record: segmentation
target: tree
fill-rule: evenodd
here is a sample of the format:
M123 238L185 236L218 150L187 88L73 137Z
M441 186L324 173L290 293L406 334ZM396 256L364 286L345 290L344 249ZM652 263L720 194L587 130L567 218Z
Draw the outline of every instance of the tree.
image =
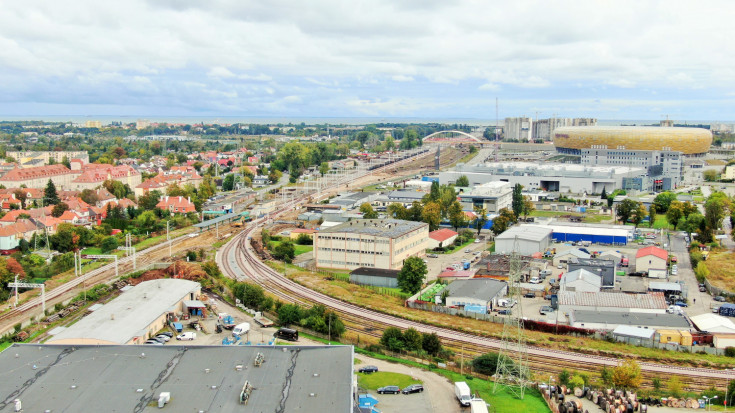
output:
M137 216L135 220L134 219L135 224L140 230L148 232L148 233L153 232L157 229L158 225L158 219L154 211L145 211Z
M422 221L429 224L429 231L437 230L441 221L441 208L439 204L435 202L431 201L426 204L423 209L422 214Z
M498 362L501 357L499 353L491 352L477 357L472 360L472 364L473 370L481 374L490 376L496 373ZM514 364L511 360L506 358L506 363Z
M420 257L407 257L403 266L397 276L398 285L402 292L408 293L413 295L420 291L426 275L428 271L426 264Z
M389 216L396 219L402 219L404 220L408 218L408 211L403 204L397 203L392 203L387 206L387 211Z
M516 218L521 216L523 212L523 204L522 185L516 183L513 188L512 195L512 210Z
M558 383L561 385L568 386L569 384L569 380L571 375L567 369L562 369L558 376Z
M394 352L398 352L404 349L404 345L403 338L403 334L399 328L395 327L389 327L384 330L379 343L389 350Z
M417 330L413 328L408 328L403 334L403 338L404 344L406 349L410 351L417 351L422 349L422 335Z
M508 229L515 220L515 214L510 210L506 208L502 208L499 215L493 220L491 230L496 235L500 234Z
M57 218L61 216L65 211L69 210L69 206L65 203L59 203L53 206L52 210L51 215Z
M304 233L300 233L302 234L299 234L295 242L299 245L313 245L313 241L312 237L308 234Z
M80 198L85 202L90 205L95 206L99 201L99 197L96 192L90 189L84 189L80 194Z
M22 210L23 209L25 209L26 205L27 197L27 193L24 191L20 189L14 191L14 195L16 199L20 202Z
M488 220L487 213L486 209L477 205L474 207L474 211L477 217L475 221L478 237L480 234L480 232L483 227L487 222Z
M609 387L613 386L613 382L612 378L613 374L613 370L612 369L607 367L608 366L603 366L600 370L600 378L603 385Z
M329 166L327 162L322 162L319 168L319 171L322 177L323 176L329 171Z
M275 246L273 250L273 257L283 261L290 264L295 256L295 249L294 244L289 241L284 241Z
M469 180L467 176L466 175L462 175L456 180L455 185L458 187L468 187L469 185Z
M368 219L373 219L378 218L378 214L373 208L370 203L366 202L360 205L360 211L362 214L363 218Z
M681 229L687 232L690 240L691 240L692 233L699 231L703 225L705 221L705 217L698 213L693 213L686 218L681 225Z
M649 207L649 228L652 228L657 216L657 208L655 204L651 204Z
M467 218L465 214L459 201L455 200L455 202L449 207L448 214L449 221L451 225L455 228L455 232L459 228L467 225Z
M653 205L654 204L658 213L666 213L673 202L676 201L676 194L671 192L667 192L663 192L657 195L654 199Z
M571 388L583 388L585 385L584 379L580 376L578 375L574 375L569 379L568 383Z
M676 376L671 376L671 377L668 382L667 386L670 394L674 397L680 397L681 395L682 389L682 385L680 379Z
M631 218L636 210L639 206L639 202L629 198L625 198L617 207L617 216L620 221L624 224Z
M640 366L635 360L627 359L612 369L612 381L613 387L618 389L633 390L639 388L642 380Z
M300 306L296 304L283 304L277 311L278 319L280 324L286 326L293 324L298 324L303 317L302 310Z
M608 197L605 186L603 189L601 195L601 200L602 200L606 201Z
M44 191L44 206L53 205L59 204L60 200L57 193L56 188L52 180L49 179Z
M631 218L633 223L636 228L645 218L647 214L647 211L645 207L642 202L637 202L635 207L632 212L632 216Z
M232 290L234 297L240 300L243 305L249 308L259 310L261 310L266 301L266 296L263 289L259 285L247 283L236 283Z
M225 191L233 191L235 182L235 178L234 174L228 174L224 179L222 185L222 190Z
M668 223L676 229L679 222L684 216L684 208L683 203L678 201L674 200L669 205L666 212L666 218Z
M428 200L431 201L438 201L440 196L440 186L438 181L432 181L432 182L428 196Z
M705 262L701 261L696 264L694 271L694 272L697 279L700 283L703 283L705 279L709 276L710 272L705 263Z
M109 236L105 238L104 238L100 244L100 248L103 253L106 253L117 249L119 245L118 242L117 238L113 236Z
M152 210L156 209L156 205L160 202L162 195L161 191L154 190L138 197L138 207L144 210Z
M523 199L523 204L522 213L525 219L527 219L528 215L529 215L535 211L535 206L534 204L528 196L524 196Z
M706 227L710 231L715 231L721 228L722 220L723 220L730 205L730 201L722 192L715 192L706 201L704 206L705 212Z
M717 171L715 170L705 170L703 174L705 181L709 182L713 182L717 180L719 175Z
M439 337L436 333L422 333L422 347L424 351L431 355L435 355L438 354L442 347Z

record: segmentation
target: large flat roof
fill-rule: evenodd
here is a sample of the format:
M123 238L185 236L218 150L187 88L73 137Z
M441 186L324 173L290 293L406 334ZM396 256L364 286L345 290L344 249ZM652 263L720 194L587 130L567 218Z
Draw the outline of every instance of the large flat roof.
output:
M501 281L489 278L474 278L464 280L462 279L454 281L448 285L449 297L464 297L487 300L490 300L496 296L501 290L507 286L506 282Z
M516 237L521 240L534 241L539 242L546 238L551 236L552 232L550 228L538 226L514 226L512 227L496 237L496 240L511 239L515 239Z
M688 329L692 327L684 316L676 314L669 314L633 312L621 311L622 312L612 311L572 310L570 317L577 323L605 323L611 325L648 326L661 327L667 327L679 329Z
M630 294L619 292L575 292L563 291L559 293L559 304L573 306L600 307L615 307L627 309L635 308L639 309L660 310L668 308L663 292L653 292L646 294Z
M159 411L156 403L161 392L170 392L170 400L163 411L180 412L200 411L209 412L320 412L352 412L353 351L351 346L104 346L20 345L16 344L0 354L3 372L0 376L0 386L6 395L17 393L25 411L58 411L81 412ZM239 404L239 396L246 379L254 388L246 405ZM253 362L258 352L262 353L265 360L259 368ZM11 411L11 402L1 411Z
M411 231L424 227L428 228L428 224L421 222L408 221L395 219L360 219L347 222L328 228L321 228L320 234L341 232L376 236L381 237L395 238Z
M189 294L200 289L200 284L193 281L177 279L159 279L143 282L125 292L89 315L83 318L49 340L48 344L52 344L56 341L77 339L90 340L97 340L101 344L126 344L135 337L143 336L151 323L168 311L182 299L188 299Z

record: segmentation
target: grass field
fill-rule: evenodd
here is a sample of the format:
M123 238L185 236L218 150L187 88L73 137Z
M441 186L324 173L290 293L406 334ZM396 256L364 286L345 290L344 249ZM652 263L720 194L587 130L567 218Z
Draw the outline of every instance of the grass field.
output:
M458 246L453 246L453 249L451 250L446 251L442 252L436 252L432 250L426 250L430 253L443 254L452 254L456 252L461 251L468 246L474 243L474 239L472 239Z
M735 254L733 254L727 250L723 250L719 251L711 251L706 261L703 261L711 273L707 278L714 286L725 289L729 291L735 291Z
M295 255L296 256L309 252L313 250L313 246L311 245L302 245L294 243ZM269 244L272 248L274 248L282 242L280 241L270 241Z
M99 248L95 247L91 247L89 248L84 249L80 252L84 255L99 255L103 254L102 250Z
M665 214L657 214L654 222L653 227L655 229L669 229L670 225L667 220Z
M418 384L423 383L419 380L415 380L408 375L391 372L383 372L379 371L374 373L358 373L358 382L361 387L366 389L375 390L381 387L392 385L397 386L402 389L411 384Z

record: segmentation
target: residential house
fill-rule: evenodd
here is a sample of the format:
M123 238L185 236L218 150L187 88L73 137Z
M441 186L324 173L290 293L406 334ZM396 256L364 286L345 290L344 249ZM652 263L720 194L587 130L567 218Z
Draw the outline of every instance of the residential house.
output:
M173 213L183 213L196 212L195 205L191 202L190 198L185 197L181 196L175 197L165 196L161 198L161 201L155 206L158 208L169 211Z
M636 272L647 272L652 269L661 269L665 270L667 268L668 254L666 250L654 246L650 246L638 250L636 254Z
M429 239L426 246L430 249L440 248L445 247L452 246L454 241L457 237L458 233L447 228L441 228L443 229L436 230L429 233Z

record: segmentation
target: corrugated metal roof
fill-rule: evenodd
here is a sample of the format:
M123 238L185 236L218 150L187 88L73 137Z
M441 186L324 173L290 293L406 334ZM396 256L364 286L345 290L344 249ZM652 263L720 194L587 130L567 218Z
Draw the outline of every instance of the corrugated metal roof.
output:
M635 337L645 339L651 339L655 333L655 330L624 325L620 325L613 330L613 334L616 335L631 337Z
M659 292L652 292L648 294L631 294L612 292L572 292L564 291L559 294L559 301L560 305L576 306L603 307L632 308L641 309L665 309L668 307L663 293Z

